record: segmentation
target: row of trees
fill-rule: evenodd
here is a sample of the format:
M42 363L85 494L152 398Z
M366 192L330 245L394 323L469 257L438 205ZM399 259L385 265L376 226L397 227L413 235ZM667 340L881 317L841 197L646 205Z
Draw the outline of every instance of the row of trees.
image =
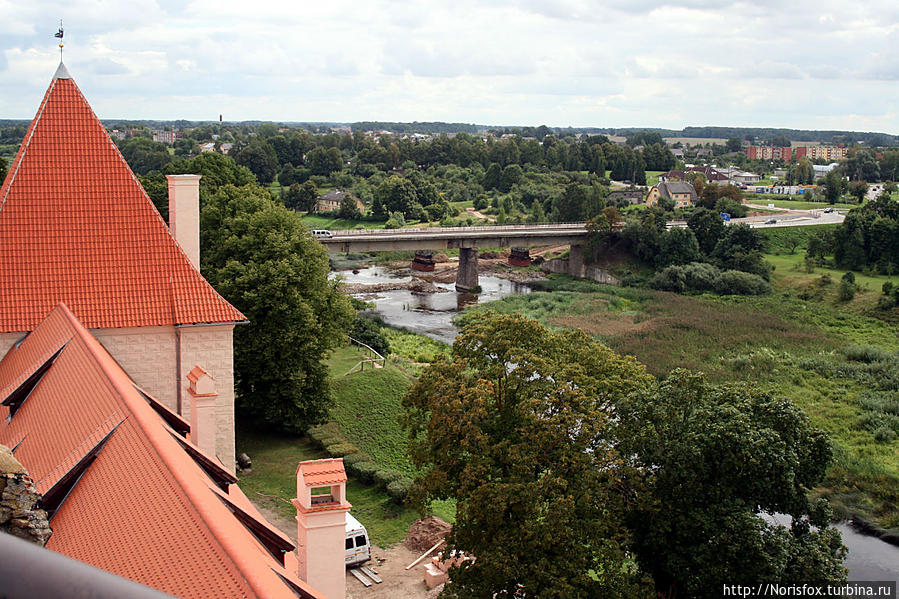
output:
M632 358L623 357L579 331L552 332L522 315L474 317L454 343L451 356L429 366L404 398L412 459L422 472L412 492L420 506L437 499L455 499L458 515L446 549L465 552L476 558L453 569L444 597L719 597L723 583L845 581L847 571L840 565L845 554L838 531L829 527L830 510L825 502L810 503L806 493L822 478L832 453L830 442L796 407L750 385L711 385L701 375L677 370L658 383ZM793 524L785 527L759 516L763 513L788 515Z

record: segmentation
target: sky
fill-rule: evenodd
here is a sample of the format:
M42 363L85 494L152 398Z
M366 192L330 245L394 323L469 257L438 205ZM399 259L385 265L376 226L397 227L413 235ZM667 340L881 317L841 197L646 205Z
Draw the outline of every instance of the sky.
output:
M266 120L287 122L438 121L501 125L679 128L710 125L899 132L899 3L894 0L755 0L747 3L724 0L552 0L317 0L0 0L0 118L32 119L60 59L55 32L63 19L65 65L101 119L218 120Z

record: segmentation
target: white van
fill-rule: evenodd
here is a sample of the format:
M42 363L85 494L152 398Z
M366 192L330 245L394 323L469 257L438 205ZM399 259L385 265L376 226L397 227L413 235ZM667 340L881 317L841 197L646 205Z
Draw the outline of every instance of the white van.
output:
M314 237L318 239L327 238L331 238L333 237L332 233L328 230L312 230L311 232Z
M366 528L354 517L350 514L346 513L345 531L346 535L345 548L345 565L348 567L354 567L364 563L371 559L371 552L369 538Z

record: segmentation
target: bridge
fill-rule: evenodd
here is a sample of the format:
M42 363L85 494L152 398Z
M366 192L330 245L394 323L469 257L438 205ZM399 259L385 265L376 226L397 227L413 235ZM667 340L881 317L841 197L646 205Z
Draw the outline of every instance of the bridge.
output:
M583 276L583 244L589 234L584 222L547 224L393 229L331 231L332 237L318 239L330 253L344 253L374 251L460 249L456 288L460 291L470 291L478 285L477 260L479 247L530 247L552 245L570 245L569 272L572 276Z
M363 229L331 231L332 237L319 239L329 253L344 253L374 251L460 249L456 286L458 291L470 291L478 285L477 263L478 247L530 247L552 245L571 245L567 274L580 278L584 274L583 245L590 234L584 222L543 224L389 229ZM729 224L744 223L753 228L804 226L843 222L843 215L836 212L824 213L819 210L792 211L787 215L774 218L767 216L732 219ZM686 221L669 221L668 227L686 227Z

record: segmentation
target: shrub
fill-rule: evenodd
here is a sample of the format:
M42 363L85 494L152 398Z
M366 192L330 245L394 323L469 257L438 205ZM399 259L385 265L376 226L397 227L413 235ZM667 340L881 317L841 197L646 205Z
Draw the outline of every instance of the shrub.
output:
M677 292L682 292L686 290L686 275L683 266L669 266L654 275L650 282L650 286L656 289Z
M307 437L315 444L319 446L324 446L323 440L327 438L332 438L339 435L339 430L337 424L333 422L312 427L307 432Z
M844 278L840 283L838 290L838 296L839 300L845 302L850 301L854 298L856 289L855 290L855 285Z
M362 482L368 483L372 483L374 479L374 474L380 469L379 465L373 462L358 462L353 465L354 472Z
M848 360L852 361L869 363L881 361L889 361L893 355L889 352L879 347L868 345L855 345L843 348L842 352Z
M714 291L717 279L720 277L720 270L711 264L698 262L693 262L683 267L685 282L688 289L699 291Z
M374 473L373 478L374 482L379 485L386 488L391 483L404 477L403 473L395 470L379 470Z
M733 295L763 295L771 292L771 285L764 279L758 275L740 271L729 270L721 273L716 282L715 288L718 293L724 295L728 294Z
M349 443L344 442L342 443L338 443L326 446L327 453L332 457L343 457L347 455L358 453L359 449L354 445Z
M387 493L392 499L398 503L402 503L408 495L413 481L408 478L404 477L389 483L386 489Z
M897 439L897 433L891 428L884 426L874 431L874 438L876 442L881 443L889 443Z
M892 282L890 281L885 281L882 286L882 292L884 296L889 296L893 290L894 286Z
M349 468L353 465L358 463L365 462L370 462L372 461L369 455L363 452L356 452L343 456L343 460L346 467Z
M342 436L333 434L323 437L320 441L320 445L325 448L327 447L345 442L345 440Z

